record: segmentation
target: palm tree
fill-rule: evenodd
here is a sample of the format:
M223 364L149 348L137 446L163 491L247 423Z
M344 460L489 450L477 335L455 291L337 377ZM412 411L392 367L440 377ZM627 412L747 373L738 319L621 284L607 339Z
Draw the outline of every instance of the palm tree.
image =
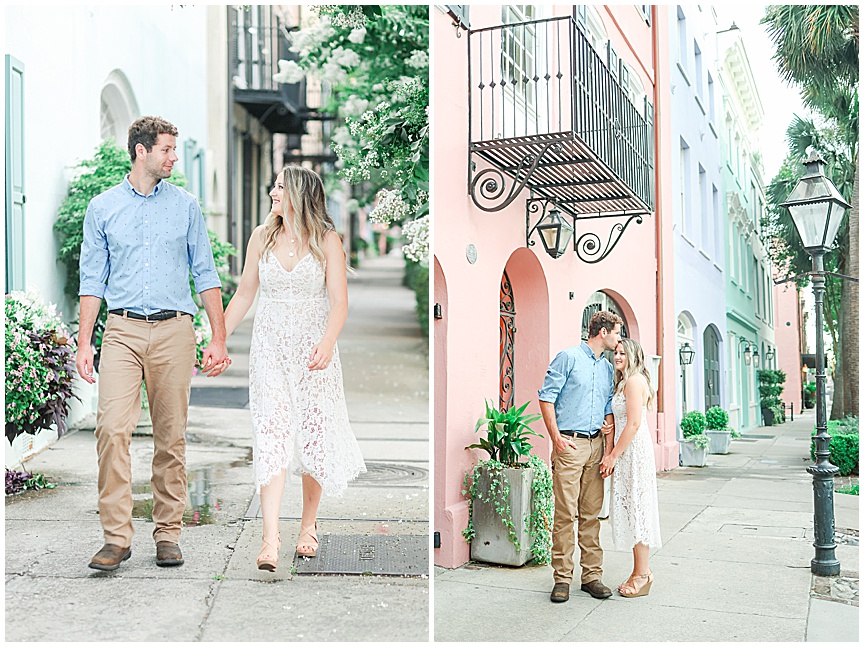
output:
M858 91L859 71L859 9L857 5L769 5L761 23L767 25L769 35L776 47L775 62L783 79L800 87L805 106L819 113L828 121L836 124L841 139L846 144L853 171L851 195L843 193L852 205L845 230L838 243L841 253L840 273L859 277L858 246L859 225ZM858 413L859 365L859 292L857 283L844 281L841 288L842 312L840 323L840 336L842 340L842 356L835 345L835 354L840 361L839 380L835 380L835 396L831 414L832 419Z

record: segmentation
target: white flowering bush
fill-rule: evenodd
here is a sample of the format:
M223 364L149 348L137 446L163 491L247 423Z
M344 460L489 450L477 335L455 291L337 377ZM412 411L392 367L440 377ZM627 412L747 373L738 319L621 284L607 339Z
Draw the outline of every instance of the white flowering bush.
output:
M403 234L408 242L402 249L405 256L415 262L428 266L429 250L429 215L404 223Z
M339 176L353 184L363 186L364 193L359 196L360 206L373 206L370 220L386 225L401 224L428 214L429 167L428 76L428 7L421 5L316 5L298 30L290 33L291 50L299 55L296 62L279 61L280 71L274 78L282 82L293 82L303 72L326 83L332 91L325 110L338 115L345 125L336 124L330 144L338 159ZM406 248L422 249L406 239Z
M25 292L13 292L5 296L5 369L6 435L10 442L23 433L34 434L55 424L60 435L64 433L71 398L76 397L72 390L75 371L73 355L75 348L68 330L54 304L46 304L37 290L32 288Z

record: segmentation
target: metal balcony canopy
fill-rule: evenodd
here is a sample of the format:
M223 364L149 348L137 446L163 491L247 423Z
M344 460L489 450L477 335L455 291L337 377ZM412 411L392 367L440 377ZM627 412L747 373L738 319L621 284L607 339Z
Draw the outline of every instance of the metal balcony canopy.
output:
M490 212L505 208L526 188L574 216L647 214L654 210L654 160L653 105L645 98L637 109L625 88L628 71L610 46L605 63L572 17L555 17L469 31L469 155L487 161L492 167L480 168L471 160L469 164L469 190L477 206Z

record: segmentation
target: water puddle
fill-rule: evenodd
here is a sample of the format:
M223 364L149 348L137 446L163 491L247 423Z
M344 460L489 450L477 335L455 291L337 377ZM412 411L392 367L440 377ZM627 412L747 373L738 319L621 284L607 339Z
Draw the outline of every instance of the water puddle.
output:
M190 527L215 524L222 506L222 501L214 496L211 490L211 485L216 475L216 469L211 467L189 471L187 475L187 506L183 516L183 526ZM133 517L153 521L153 506L152 489L150 484L133 486Z

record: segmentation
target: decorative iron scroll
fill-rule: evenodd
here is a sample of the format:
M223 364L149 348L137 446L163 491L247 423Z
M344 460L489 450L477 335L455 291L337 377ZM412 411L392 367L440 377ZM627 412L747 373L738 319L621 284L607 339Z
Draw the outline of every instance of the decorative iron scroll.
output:
M591 264L597 263L605 259L616 246L628 225L635 219L637 224L641 224L643 219L641 214L634 214L629 216L625 223L616 223L611 230L605 248L601 247L601 239L596 233L590 232L586 233L579 237L575 244L576 251L577 255L583 262Z
M507 194L502 201L498 202L507 190L507 183L504 172L497 168L488 168L481 171L474 176L470 184L470 193L472 200L477 207L484 211L491 212L499 211L507 207L516 199L533 175L538 165L554 142L549 142L543 146L542 150L536 155L526 155L520 161L513 175L513 181ZM480 202L480 198L493 204L486 206Z
M515 325L515 304L511 285L506 270L502 275L500 294L500 363L499 386L499 410L506 411L514 405L514 375Z

